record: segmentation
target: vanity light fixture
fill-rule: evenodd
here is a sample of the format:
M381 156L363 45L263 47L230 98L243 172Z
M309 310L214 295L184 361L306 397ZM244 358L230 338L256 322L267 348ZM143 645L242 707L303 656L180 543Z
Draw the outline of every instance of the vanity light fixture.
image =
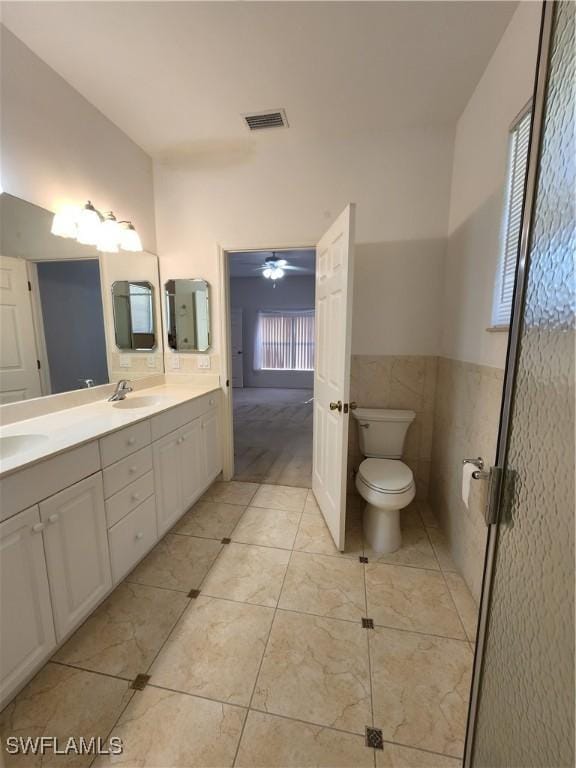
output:
M139 235L131 222L127 221L118 221L111 210L105 216L88 200L81 210L70 207L60 210L54 215L51 227L51 233L64 238L73 238L83 244L96 246L100 252L118 253L119 249L134 252L141 252L143 248Z

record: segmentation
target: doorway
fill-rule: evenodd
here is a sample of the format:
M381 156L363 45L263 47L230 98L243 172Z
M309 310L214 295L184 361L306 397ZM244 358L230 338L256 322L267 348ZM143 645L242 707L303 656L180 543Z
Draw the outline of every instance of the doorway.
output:
M312 475L313 409L313 385L315 350L315 271L316 255L313 248L287 250L228 251L228 284L230 319L231 377L234 447L234 479L241 481L300 487L311 487Z

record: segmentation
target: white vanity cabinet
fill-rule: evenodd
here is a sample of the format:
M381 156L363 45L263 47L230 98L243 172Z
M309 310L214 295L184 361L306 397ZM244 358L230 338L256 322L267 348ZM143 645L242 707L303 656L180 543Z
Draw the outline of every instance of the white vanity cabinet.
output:
M1 625L0 660L0 709L22 681L29 677L55 647L56 643L42 533L43 527L37 505L0 524L0 591Z
M201 434L202 478L202 483L205 488L217 477L222 470L222 454L220 436L220 429L219 412L217 408L214 408L201 418Z
M97 605L110 589L112 584L101 473L97 473L40 503L40 518L45 527L43 533L57 640L62 640Z

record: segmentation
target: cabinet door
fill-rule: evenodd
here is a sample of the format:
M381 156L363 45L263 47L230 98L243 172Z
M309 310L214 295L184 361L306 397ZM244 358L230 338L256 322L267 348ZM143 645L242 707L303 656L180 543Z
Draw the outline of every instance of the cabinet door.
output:
M197 419L182 427L179 431L179 440L181 475L182 499L183 511L187 510L200 495L204 488L203 479L201 420Z
M153 443L153 459L157 506L158 535L162 536L178 519L183 512L181 478L180 445L178 441L181 431L178 430Z
M1 616L0 639L0 709L17 688L50 653L56 644L46 566L38 507L35 506L0 524L0 596Z
M101 473L97 473L48 499L40 504L40 517L45 526L44 539L57 640L59 641L75 627L111 589L111 574Z
M203 416L201 420L202 436L202 445L203 467L204 481L203 486L205 487L215 479L222 470L222 464L218 410L214 409Z

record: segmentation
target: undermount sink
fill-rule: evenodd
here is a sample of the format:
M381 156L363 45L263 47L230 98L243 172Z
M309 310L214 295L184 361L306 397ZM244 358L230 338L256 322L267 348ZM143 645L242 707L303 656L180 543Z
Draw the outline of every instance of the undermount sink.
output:
M5 459L29 450L48 440L48 436L40 434L31 434L27 435L22 435L6 436L0 437L0 459Z
M160 398L152 396L138 396L134 397L127 397L123 400L113 403L113 407L123 409L135 409L153 406L157 404L160 400Z

